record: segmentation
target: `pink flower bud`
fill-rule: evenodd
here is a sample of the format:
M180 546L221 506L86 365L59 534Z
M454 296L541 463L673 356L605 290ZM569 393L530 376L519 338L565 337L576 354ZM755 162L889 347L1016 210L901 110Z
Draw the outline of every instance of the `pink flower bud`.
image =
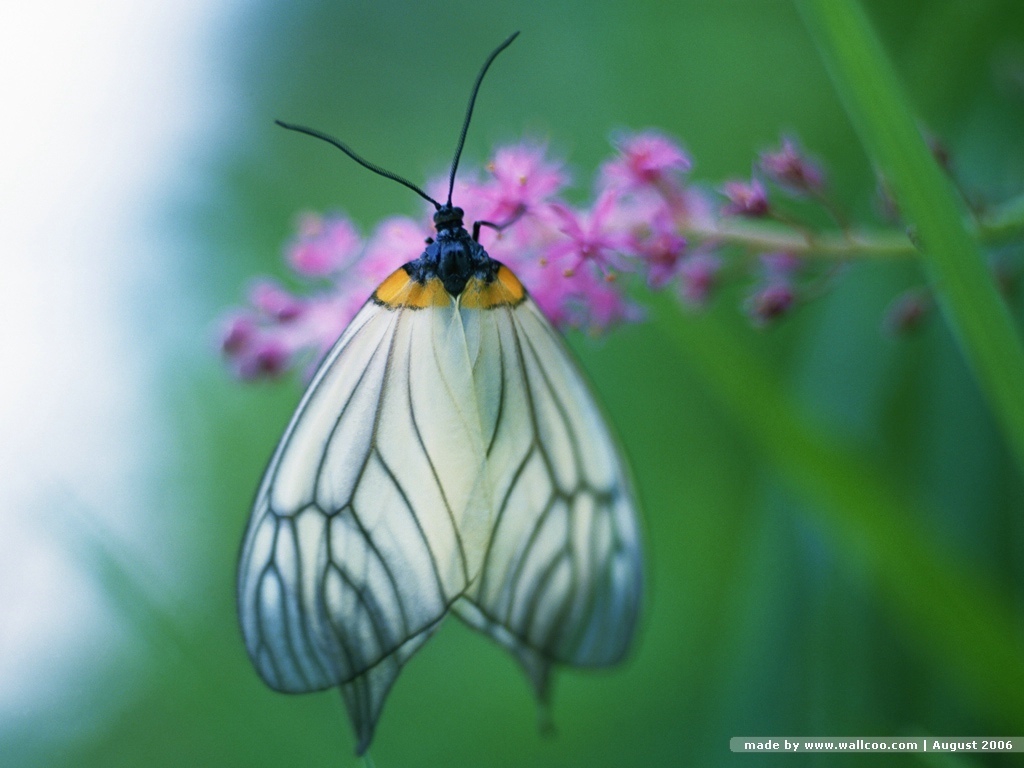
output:
M883 319L883 328L889 335L896 336L904 335L917 329L928 314L932 306L932 300L930 295L924 288L912 288L896 296L885 311Z
M817 164L804 156L794 139L784 137L781 148L777 151L760 153L760 167L767 176L790 192L798 194L821 191L824 186L824 174Z
M768 213L769 209L766 190L759 180L754 179L749 182L741 181L731 181L724 183L722 192L730 200L722 209L723 215L735 215L753 218L762 217Z
M257 310L273 319L285 322L293 320L303 312L303 302L270 280L260 280L253 285L249 293L249 300Z
M255 337L257 330L256 326L251 317L244 314L237 314L227 319L222 333L220 346L223 353L229 357L237 356L249 347Z
M286 369L289 361L289 355L287 349L275 340L269 339L254 351L242 373L247 378L256 378L265 376L272 377L279 375Z
M794 288L789 282L775 281L763 285L755 290L748 298L746 302L746 311L756 326L764 326L780 318L792 308L796 298Z
M704 251L696 251L682 261L679 270L681 280L680 287L680 295L683 302L694 308L703 308L707 303L713 290L717 284L719 274L722 264L721 260L715 253Z

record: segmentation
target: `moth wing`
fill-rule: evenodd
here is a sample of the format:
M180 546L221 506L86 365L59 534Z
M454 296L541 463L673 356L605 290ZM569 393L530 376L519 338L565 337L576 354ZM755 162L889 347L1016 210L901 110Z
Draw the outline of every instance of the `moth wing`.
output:
M471 378L449 360L452 308L415 309L371 302L366 304L326 358L307 391L273 455L256 498L240 557L238 591L239 613L247 650L262 677L271 687L284 692L306 692L340 685L362 752L369 743L386 694L406 661L434 630L468 582L466 560L456 520L479 502L483 472L478 435L467 435L466 403L472 403Z
M463 619L510 650L524 666L542 699L546 697L550 667L555 664L591 667L613 664L626 654L637 621L642 585L641 547L636 512L625 466L600 408L565 345L531 298L482 313L479 359L474 367L483 424L493 519L476 580L455 610Z

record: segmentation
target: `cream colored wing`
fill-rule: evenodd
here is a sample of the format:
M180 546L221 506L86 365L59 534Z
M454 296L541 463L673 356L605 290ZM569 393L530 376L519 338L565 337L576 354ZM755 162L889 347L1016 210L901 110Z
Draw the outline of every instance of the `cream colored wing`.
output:
M637 518L626 469L602 413L564 343L529 297L520 304L479 313L480 328L474 370L486 454L493 523L467 596L454 605L459 616L510 650L525 667L542 699L546 696L549 670L553 663L587 667L610 665L623 657L634 633L642 588L642 562Z
M461 326L454 308L392 308L369 301L327 357L304 396L267 469L255 502L240 558L238 592L239 613L247 650L264 680L277 691L304 692L340 685L363 751L370 741L384 698L405 662L435 629L469 582L462 526L468 510L482 507L483 458Z

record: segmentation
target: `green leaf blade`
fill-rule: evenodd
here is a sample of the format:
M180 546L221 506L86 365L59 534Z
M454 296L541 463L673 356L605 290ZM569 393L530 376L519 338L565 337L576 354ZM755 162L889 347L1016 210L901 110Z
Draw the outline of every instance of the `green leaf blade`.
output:
M891 184L902 211L912 224L921 248L921 258L944 313L985 394L1021 469L1024 469L1024 347L986 265L981 248L964 223L964 213L949 182L929 153L892 67L860 6L851 0L798 0L798 5L815 40L850 117L865 146Z

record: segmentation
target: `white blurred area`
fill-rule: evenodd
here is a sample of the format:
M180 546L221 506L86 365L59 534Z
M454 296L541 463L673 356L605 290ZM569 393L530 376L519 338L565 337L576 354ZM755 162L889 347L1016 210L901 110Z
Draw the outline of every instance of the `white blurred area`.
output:
M151 481L167 451L154 384L159 367L135 316L141 303L135 287L152 281L174 259L175 247L154 230L157 203L200 138L208 138L226 116L212 59L230 9L227 2L102 0L96 4L57 0L45 3L6 3L0 14L0 396L0 736L42 712L83 711L83 676L127 655L131 634L98 580L95 566L74 543L83 519L93 519L122 545L128 541L138 561L167 576L168 565L144 543L168 544L145 527L160 527Z

